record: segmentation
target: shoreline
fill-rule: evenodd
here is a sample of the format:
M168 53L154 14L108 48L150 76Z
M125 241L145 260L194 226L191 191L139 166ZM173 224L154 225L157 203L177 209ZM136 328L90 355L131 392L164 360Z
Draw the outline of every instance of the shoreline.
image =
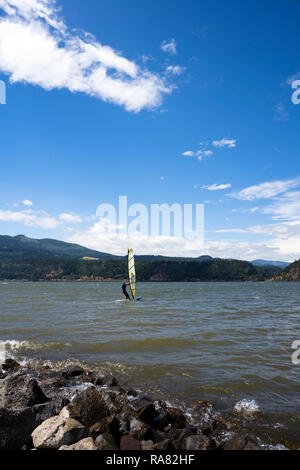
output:
M78 366L69 366L59 370L43 365L38 370L19 365L14 359L7 359L0 369L0 449L23 450L110 450L114 451L129 450L164 450L168 451L223 450L263 450L276 448L283 449L282 445L273 446L264 442L241 420L216 412L212 403L199 399L189 412L166 401L149 397L139 390L121 384L114 376L107 374L100 375Z
M140 280L138 284L145 283L168 283L172 284L183 283L203 284L212 283L255 283L276 282L283 283L300 282L299 280L280 280L274 279L256 280L252 280L246 279L248 280L184 280L180 281L160 280ZM72 279L42 279L38 280L16 279L0 279L0 282L9 283L19 282L26 283L74 283L78 282L83 283L105 283L109 282L118 283L122 283L122 279Z

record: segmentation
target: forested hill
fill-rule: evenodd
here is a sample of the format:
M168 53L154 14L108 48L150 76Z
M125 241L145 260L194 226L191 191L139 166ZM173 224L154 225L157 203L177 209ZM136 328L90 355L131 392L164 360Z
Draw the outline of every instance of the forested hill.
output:
M75 280L120 280L128 278L127 267L127 256L120 257L86 248L78 245L51 239L37 240L21 235L16 237L0 236L0 280L25 280L29 281L50 280L64 281ZM280 272L280 267L264 264L269 262L260 260L261 265L244 261L215 258L208 256L200 256L196 258L188 258L142 255L144 256L136 256L137 277L139 281L232 281L265 280L273 278Z
M114 258L119 258L112 255L88 249L79 245L65 242L53 239L43 239L41 240L29 238L23 235L20 235L15 237L7 236L0 236L0 258L13 256L26 258L31 257L37 257L41 258L52 257L69 257L79 259L86 257L87 258L103 259Z
M126 259L84 260L72 259L68 257L63 258L51 257L46 258L30 257L0 257L0 280L25 280L29 281L50 280L64 281L79 280L117 280L128 279ZM137 277L138 281L245 281L249 280L253 281L270 279L279 272L279 268L270 266L266 267L257 267L248 262L243 261L214 259L206 261L177 261L159 260L153 261L137 259L136 263Z
M274 280L281 281L300 281L300 259L291 264L277 275Z

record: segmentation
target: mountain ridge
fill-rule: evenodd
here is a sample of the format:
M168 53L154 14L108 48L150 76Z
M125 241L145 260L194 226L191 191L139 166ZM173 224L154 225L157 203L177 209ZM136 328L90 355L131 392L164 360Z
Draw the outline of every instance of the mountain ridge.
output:
M66 242L50 238L40 239L30 238L22 234L16 236L0 235L0 257L10 255L30 257L37 255L41 257L57 256L62 257L69 257L77 259L82 259L84 258L93 260L118 259L120 260L127 256L120 256L87 248L78 244ZM160 261L164 260L171 261L197 261L201 262L224 259L207 255L202 255L198 257L176 257L160 255L136 255L136 259L147 261ZM283 269L289 266L289 263L280 261L272 261L257 259L249 262L255 266L274 266ZM245 261L243 260L235 260L238 261Z

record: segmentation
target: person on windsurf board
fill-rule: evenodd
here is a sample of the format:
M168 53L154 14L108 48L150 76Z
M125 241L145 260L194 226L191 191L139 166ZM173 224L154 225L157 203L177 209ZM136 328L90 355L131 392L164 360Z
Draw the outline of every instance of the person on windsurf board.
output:
M131 284L129 283L127 283L127 285L125 281L123 281L122 286L122 291L127 300L131 301L131 299L127 291L127 287Z

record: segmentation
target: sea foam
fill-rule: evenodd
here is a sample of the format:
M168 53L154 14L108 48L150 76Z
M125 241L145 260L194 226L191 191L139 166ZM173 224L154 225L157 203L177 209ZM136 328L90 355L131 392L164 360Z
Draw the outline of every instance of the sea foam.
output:
M251 399L253 400L247 399L246 398L236 403L234 410L235 411L238 413L247 414L251 414L256 413L260 411L260 409L258 405L255 400Z

